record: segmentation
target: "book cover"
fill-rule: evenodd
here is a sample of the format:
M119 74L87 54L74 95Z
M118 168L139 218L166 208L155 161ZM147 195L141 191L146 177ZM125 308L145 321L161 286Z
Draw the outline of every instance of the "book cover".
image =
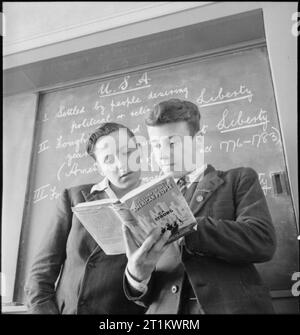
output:
M99 200L77 204L72 210L79 220L107 255L113 255L125 253L125 244L123 239L122 224L125 220L127 225L131 231L138 245L141 245L153 228L160 226L162 234L166 230L171 230L171 235L167 243L170 243L195 229L196 221L184 197L177 186L173 177L169 175L157 178L143 185L128 193L119 200L113 199L107 199Z
M166 230L170 230L172 234L167 242L169 243L194 230L195 228L196 220L189 206L172 176L170 175L158 178L147 184L140 186L139 189L127 193L121 200L130 210L133 215L136 219L143 230L148 232L157 226L161 227L162 233Z
M85 202L72 207L72 210L82 224L106 254L111 255L123 254L126 252L123 238L122 227L122 222L118 214L111 208L112 200L96 200L98 201Z

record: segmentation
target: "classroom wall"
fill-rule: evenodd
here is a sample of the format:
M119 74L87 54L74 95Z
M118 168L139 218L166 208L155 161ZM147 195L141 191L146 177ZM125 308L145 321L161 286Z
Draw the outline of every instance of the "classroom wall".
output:
M201 22L262 7L265 21L265 29L275 93L277 100L279 116L283 132L282 136L285 146L287 164L297 216L299 212L298 206L297 125L297 77L296 66L297 62L296 39L291 33L292 23L291 16L297 9L297 3L237 2L217 2L189 3L188 7L172 7L169 2L160 2L155 9L152 2L134 3L125 3L124 7L117 6L103 2L100 10L95 11L88 3L84 9L72 11L72 16L62 13L64 24L57 26L56 18L48 21L43 25L45 18L42 13L48 13L46 7L38 6L38 12L34 12L35 20L30 20L22 14L22 7L19 2L14 8L11 2L4 4L4 13L7 9L6 20L9 24L6 32L9 43L5 45L4 39L4 57L3 61L4 69L14 69L19 66L67 54L81 50L87 50L94 47L167 30L194 23ZM5 98L3 115L4 121L4 175L2 227L2 255L3 272L7 274L7 284L6 300L11 300L15 272L18 243L21 227L29 165L32 137L23 139L21 150L14 150L19 142L8 142L8 135L12 133L21 134L21 129L15 129L14 119L21 117L31 130L33 137L36 96L31 93L38 90L31 82L26 97L18 95ZM17 17L24 20L23 29L18 31L10 23ZM23 168L19 180L11 179L13 171L10 167ZM103 16L97 31L92 32L91 23L99 18L98 14ZM23 103L24 98L28 107L25 114L21 112ZM81 26L89 27L82 36L82 29L77 29ZM68 26L69 34L62 35ZM37 31L41 32L40 36L33 34ZM91 3L96 7L100 3ZM29 20L31 24L25 27ZM23 78L29 82L30 78ZM118 26L118 21L122 23Z
M31 149L32 148L36 106L36 94L28 94L5 98L3 103L3 191L1 236L2 236L1 264L3 277L2 278L2 301L7 302L11 301L13 292L16 269L16 263L18 251L18 244L20 237L22 219L25 202L28 172L30 167ZM21 135L26 133L26 137Z
M276 3L276 6L268 7L263 11L265 23L265 31L270 63L273 79L274 89L280 122L283 130L283 139L289 176L291 181L292 195L294 200L299 232L299 209L298 204L299 200L298 195L298 168L297 129L297 60L297 39L291 32L294 21L291 20L292 16L297 10L297 3L289 3L286 5L283 3Z
M5 15L5 26L4 55L9 55L44 46L66 41L83 36L105 31L139 22L143 22L147 20L197 7L201 7L213 2L46 2L40 3L4 2L3 7L3 11ZM89 42L86 48L90 48L94 46ZM66 53L71 52L67 48ZM141 33L144 33L143 28Z

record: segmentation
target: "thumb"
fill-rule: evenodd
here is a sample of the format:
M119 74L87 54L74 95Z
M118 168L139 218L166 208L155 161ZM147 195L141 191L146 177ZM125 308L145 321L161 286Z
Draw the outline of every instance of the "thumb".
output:
M123 237L124 239L126 252L127 258L131 256L139 247L136 242L129 228L124 224L122 224Z

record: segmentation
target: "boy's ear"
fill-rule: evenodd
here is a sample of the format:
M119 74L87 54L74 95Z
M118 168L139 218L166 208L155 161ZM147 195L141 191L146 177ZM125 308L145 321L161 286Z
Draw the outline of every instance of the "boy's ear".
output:
M200 128L194 136L196 144L202 146L204 145L204 135L201 129Z
M154 172L160 171L160 168L156 160L153 150L151 150L150 155L150 163L151 171Z

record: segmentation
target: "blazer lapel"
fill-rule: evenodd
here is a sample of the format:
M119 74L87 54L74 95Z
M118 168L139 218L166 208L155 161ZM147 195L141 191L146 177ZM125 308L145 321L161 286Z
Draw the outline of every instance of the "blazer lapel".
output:
M186 197L193 213L194 214L198 213L213 194L224 182L224 180L218 176L218 172L209 164L206 170L205 170L203 179L198 182L196 180L196 186L193 187L191 186L192 195L187 192ZM194 193L193 191L194 188Z
M90 191L85 190L81 190L81 192L83 196L85 202L93 201L97 200L101 200L107 198L106 193L102 191L95 191L91 193L90 192Z

